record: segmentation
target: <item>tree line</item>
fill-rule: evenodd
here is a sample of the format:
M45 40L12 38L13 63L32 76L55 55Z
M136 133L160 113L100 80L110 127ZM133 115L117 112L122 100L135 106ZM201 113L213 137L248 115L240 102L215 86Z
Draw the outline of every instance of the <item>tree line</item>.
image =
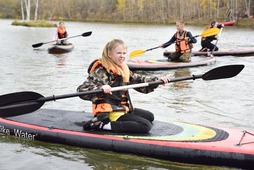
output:
M0 0L0 17L3 18L19 19L28 21L32 20L36 21L37 19L42 20L54 19L61 20L72 20L95 21L127 22L141 22L164 23L172 23L178 20L190 21L195 22L200 22L215 19L220 21L229 20L236 20L241 17L248 17L252 15L254 11L254 0L31 0Z

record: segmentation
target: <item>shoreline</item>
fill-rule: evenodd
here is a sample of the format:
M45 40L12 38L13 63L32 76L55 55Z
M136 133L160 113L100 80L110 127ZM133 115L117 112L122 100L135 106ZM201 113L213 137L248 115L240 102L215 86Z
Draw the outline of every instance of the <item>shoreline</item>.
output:
M44 20L39 20L35 22L33 21L27 21L17 20L17 19L12 22L12 25L17 26L37 27L56 27L57 25L51 22L63 21L82 22L99 22L103 23L122 24L145 24L152 25L156 24L163 25L173 25L175 24L175 20L174 22L169 22L155 21L157 22L151 21L127 21L119 22L121 21L103 20L92 20L86 19L88 20L72 19L64 19ZM240 19L234 22L236 23L232 26L230 27L249 28L254 28L254 18L243 18L245 19ZM207 20L205 21L200 22L190 21L185 21L185 25L196 25L201 26L210 25L208 24L212 21ZM219 23L224 22L226 21L220 21L218 20Z

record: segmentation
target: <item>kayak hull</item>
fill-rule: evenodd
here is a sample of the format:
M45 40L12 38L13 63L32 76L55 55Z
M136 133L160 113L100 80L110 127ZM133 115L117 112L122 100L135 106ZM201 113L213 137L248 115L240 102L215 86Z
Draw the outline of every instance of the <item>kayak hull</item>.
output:
M167 59L155 60L131 60L127 61L127 65L129 66L129 69L134 71L137 70L166 70L182 68L191 67L203 66L210 65L214 64L216 61L214 57L209 57L202 56L198 57L193 57L191 61L189 62L177 62L167 61Z
M48 48L48 52L54 54L66 53L72 51L74 47L74 45L72 44L64 45L60 45L52 44L54 45L50 45Z
M226 26L232 26L237 22L235 21L226 21L221 23L225 24L223 25Z
M223 50L215 51L213 52L213 56L237 56L241 57L242 56L254 56L254 48L249 48L247 49L239 49ZM207 52L194 51L191 53L195 56L202 56L207 55ZM163 55L166 57L168 57L170 54L174 52L175 51L170 51L168 50L163 53Z
M91 130L85 131L81 127L74 123L81 120L86 121L90 119L92 114L83 112L45 109L41 109L29 114L5 118L0 118L0 133L7 135L12 135L21 138L32 140L38 140L46 142L58 143L63 144L88 148L92 148L123 153L128 153L152 157L173 161L185 163L225 166L241 168L252 168L254 161L254 137L250 135L245 135L244 140L238 145L240 140L243 135L242 131L238 129L218 128L179 122L165 122L155 121L152 130L147 134L121 134L108 131L95 131Z

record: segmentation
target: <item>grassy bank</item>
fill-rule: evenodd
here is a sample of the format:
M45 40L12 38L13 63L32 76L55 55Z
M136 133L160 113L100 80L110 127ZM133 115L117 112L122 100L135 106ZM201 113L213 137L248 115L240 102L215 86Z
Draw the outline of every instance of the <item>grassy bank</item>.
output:
M96 22L113 23L119 23L124 24L122 23L133 24L153 24L170 25L174 25L175 23L175 21L164 22L162 21L132 21L121 21L107 20L95 19L97 20L91 19L82 20L78 19L67 19L61 18L61 21L65 21L82 22ZM249 18L251 19L245 18L247 19L241 19L236 22L234 26L239 27L254 28L254 18ZM203 20L201 21L189 20L184 22L186 23L184 24L189 25L193 25L204 26L209 25L209 23L213 20ZM220 19L222 20L218 20L218 22L222 22L224 19Z
M58 26L54 23L48 22L44 20L39 20L35 22L33 21L22 21L14 20L12 23L12 25L19 26L35 27L54 27Z
M246 18L245 19L241 19L237 21L236 26L239 27L254 28L254 18L249 18L251 19Z
M115 23L119 23L138 24L155 24L170 25L174 25L175 23L175 21L169 22L151 21L121 21L123 22L108 20L92 20L86 19L88 20L72 19L67 19L61 18L61 21L88 22L96 22ZM41 20L35 22L31 21L30 22L24 21L20 21L16 20L12 22L12 25L26 26L29 27L56 27L57 25L49 21ZM239 27L254 28L254 18L247 19L247 18L245 19L241 19L236 22L234 26ZM185 21L185 24L188 25L198 25L202 26L207 25L212 21L208 20L206 21L197 22L193 21Z

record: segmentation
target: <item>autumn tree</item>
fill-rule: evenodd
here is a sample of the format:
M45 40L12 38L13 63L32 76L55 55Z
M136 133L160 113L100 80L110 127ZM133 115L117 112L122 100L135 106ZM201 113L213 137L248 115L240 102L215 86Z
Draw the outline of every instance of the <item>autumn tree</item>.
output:
M31 0L0 0L0 17L13 18L20 18L27 21L34 16L34 20L40 19L45 20L52 17L60 20L64 19L75 20L91 20L121 22L147 22L172 23L180 19L185 21L198 22L206 22L209 20L215 19L219 21L223 21L227 19L233 20L237 18L238 14L240 17L244 10L248 16L253 15L254 0L179 0Z

